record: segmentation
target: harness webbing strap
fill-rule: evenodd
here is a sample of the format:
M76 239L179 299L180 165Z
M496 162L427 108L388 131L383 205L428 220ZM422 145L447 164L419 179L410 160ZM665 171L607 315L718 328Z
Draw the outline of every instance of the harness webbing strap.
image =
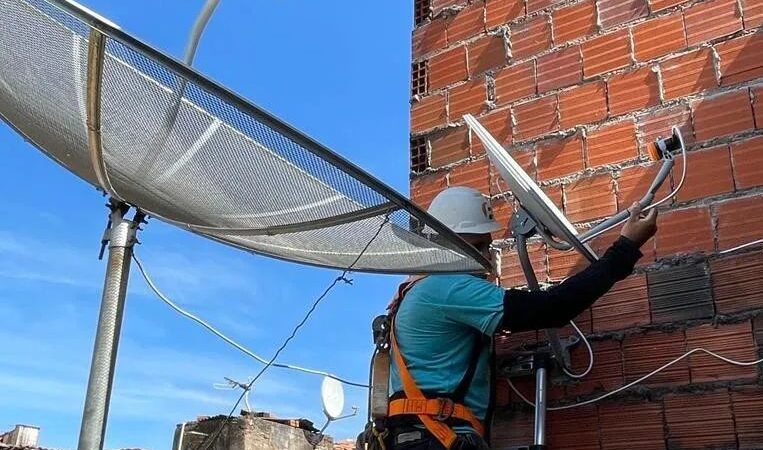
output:
M395 334L395 316L399 305L405 295L415 283L424 278L423 276L411 278L401 285L394 300L389 306L391 319L390 332L390 344L400 376L406 399L394 400L390 403L389 416L402 415L416 415L425 427L446 449L450 449L457 438L455 431L443 421L453 418L461 419L467 421L479 435L484 435L484 427L481 422L469 409L461 403L463 399L455 399L458 403L451 399L446 398L428 399L415 383L408 369L405 361L400 351ZM476 369L475 355L473 351L472 361L468 370L457 391L464 390L458 394L463 396L470 383ZM475 347L479 346L481 340L477 339Z
M394 330L394 318L393 318L390 332L391 346L400 375L403 388L407 398L413 400L426 400L424 395L413 380L408 370L405 362L399 350L396 340ZM417 414L417 416L427 430L441 442L446 449L450 449L457 437L456 432L444 423L436 420L431 416L427 414Z

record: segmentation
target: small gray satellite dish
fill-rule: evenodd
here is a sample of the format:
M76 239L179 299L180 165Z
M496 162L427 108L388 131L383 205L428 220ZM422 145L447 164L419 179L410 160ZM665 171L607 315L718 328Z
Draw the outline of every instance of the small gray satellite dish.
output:
M344 409L344 392L342 384L335 379L326 376L323 380L321 388L321 394L324 413L330 421L339 419Z
M521 205L534 220L549 231L553 236L566 242L586 256L592 261L597 259L596 255L589 246L581 242L573 225L540 188L524 171L521 167L482 125L471 115L467 114L463 117L466 123L482 142L486 150L488 157Z

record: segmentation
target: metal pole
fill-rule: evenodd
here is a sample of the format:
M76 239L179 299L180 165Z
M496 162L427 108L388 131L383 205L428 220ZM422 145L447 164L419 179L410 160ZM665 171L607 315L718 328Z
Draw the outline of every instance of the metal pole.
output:
M93 353L77 450L102 450L106 426L124 307L125 298L133 247L141 219L138 212L133 220L124 219L129 207L112 201L109 226L107 232L109 254Z
M191 66L193 62L200 39L203 32L216 7L218 6L219 0L207 0L197 18L192 29L184 54L184 61L186 65Z
M536 379L536 403L534 413L534 440L530 450L546 450L545 439L545 424L547 404L547 388L548 370L550 363L549 354L542 352L533 354L533 367ZM510 227L515 240L519 260L528 284L528 288L532 291L539 291L540 287L534 272L527 247L527 238L531 236L537 232L537 223L521 208L512 217ZM552 351L560 361L564 361L564 354L556 330L546 330L549 340L549 345Z
M548 359L546 355L536 355L534 363L536 372L536 404L534 414L534 443L531 450L540 450L546 448L545 441L545 424L547 404L547 367Z

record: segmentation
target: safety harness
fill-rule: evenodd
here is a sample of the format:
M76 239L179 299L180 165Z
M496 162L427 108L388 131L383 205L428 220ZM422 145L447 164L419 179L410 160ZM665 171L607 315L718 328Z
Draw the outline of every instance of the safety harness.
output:
M477 335L469 366L463 378L454 392L448 395L436 393L428 395L421 391L412 378L398 344L395 334L395 317L398 309L407 292L418 282L425 278L425 276L410 277L410 278L400 285L395 297L388 308L390 321L389 333L390 345L399 373L404 392L393 395L388 408L388 418L415 416L432 435L447 449L451 449L457 438L453 425L460 423L470 426L482 437L485 433L485 429L482 423L463 402L474 375L482 348L482 335Z

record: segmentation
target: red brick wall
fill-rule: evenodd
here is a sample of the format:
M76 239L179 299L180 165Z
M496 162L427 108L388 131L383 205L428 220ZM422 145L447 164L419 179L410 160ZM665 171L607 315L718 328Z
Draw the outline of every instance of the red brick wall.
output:
M463 124L462 114L474 113L581 230L629 204L642 194L658 169L645 155L646 144L679 125L690 147L687 182L677 197L660 209L659 232L645 247L635 275L620 283L578 321L592 340L597 358L592 374L578 382L555 378L550 395L559 404L588 399L633 380L698 346L741 360L751 360L763 354L763 259L760 246L721 257L719 252L763 236L763 29L763 3L759 0L415 0L430 13L413 31L413 60L426 74L411 103L411 135L427 140L427 168L411 174L412 199L426 208L438 191L453 185L470 185L492 197L498 218L506 222L517 206L504 198L506 188L486 159L481 143ZM697 353L629 392L577 410L548 413L551 449L763 448L763 377L760 367L735 367ZM531 443L532 415L502 381L498 388L499 405L493 445L496 450ZM577 255L548 250L542 242L532 242L529 251L540 279L550 283L564 278L585 264ZM523 284L521 271L504 229L494 237L503 248L502 281L507 287ZM499 356L543 337L542 333L523 333L498 339ZM584 369L588 358L581 347L573 353L575 369ZM592 242L602 252L617 234L615 230ZM520 388L532 395L533 380L516 380ZM679 163L670 183L678 183Z

